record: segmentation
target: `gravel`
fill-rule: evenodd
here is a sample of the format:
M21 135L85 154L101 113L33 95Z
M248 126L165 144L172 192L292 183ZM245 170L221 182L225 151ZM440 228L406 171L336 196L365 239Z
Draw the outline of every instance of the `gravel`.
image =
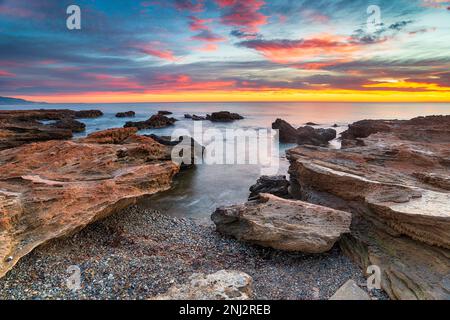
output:
M212 222L183 218L171 217L156 211L133 206L120 213L93 224L71 237L52 241L38 248L22 259L4 278L0 279L0 299L145 299L164 292L175 283L184 283L191 274L200 272L211 273L224 269L231 269L245 272L253 277L255 295L256 299L327 299L342 285L349 279L353 279L364 287L365 281L361 269L344 256L337 246L325 254L314 255L289 253L260 247L240 242L216 233ZM70 290L66 283L73 271L67 271L70 266L79 267L81 272L81 290ZM378 299L386 299L384 292L376 292L372 295Z

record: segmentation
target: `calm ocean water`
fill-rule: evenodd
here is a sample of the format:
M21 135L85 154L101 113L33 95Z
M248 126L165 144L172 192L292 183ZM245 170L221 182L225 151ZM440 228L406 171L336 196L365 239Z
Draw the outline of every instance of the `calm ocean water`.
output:
M0 109L19 109L64 108L76 110L89 109L98 109L103 111L105 116L95 119L82 119L87 127L86 134L96 131L116 127L122 127L128 119L115 118L116 112L132 110L136 112L136 116L133 121L145 120L159 110L167 110L173 112L173 116L179 120L175 127L141 131L142 134L154 133L160 135L171 135L173 130L177 128L183 128L192 132L194 121L184 118L184 113L203 115L216 111L226 110L239 113L246 119L226 124L219 123L203 122L203 127L207 129L212 127L221 129L234 128L251 129L270 128L273 121L277 118L281 118L296 126L301 126L308 122L314 122L325 128L331 127L334 123L339 124L338 133L342 132L349 123L364 119L409 119L417 116L434 115L450 115L450 104L419 103L415 104L406 103L243 103L129 103L127 104L54 104L19 106L0 106ZM257 179L261 174L260 167L256 165L207 165L203 164L189 171L182 172L176 180L172 189L166 192L148 198L142 201L141 206L158 209L171 215L182 216L188 215L198 218L207 218L218 206L245 202L249 194L248 189ZM282 144L280 148L280 161L279 174L287 174L288 164L284 156L285 150L294 145ZM339 147L339 141L333 141L332 147Z

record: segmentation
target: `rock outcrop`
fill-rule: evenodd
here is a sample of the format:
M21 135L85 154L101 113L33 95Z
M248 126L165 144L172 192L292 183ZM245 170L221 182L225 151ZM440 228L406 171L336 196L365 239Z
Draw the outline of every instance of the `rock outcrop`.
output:
M249 190L251 192L248 200L254 200L262 193L266 193L275 195L282 198L289 198L289 182L284 175L279 175L275 176L261 176L257 181L255 185L251 186Z
M408 121L367 121L353 124L343 138L348 141L346 149L334 150L311 146L294 148L288 151L288 157L291 162L291 194L301 200L353 213L351 233L342 237L339 245L365 269L369 265L378 265L382 272L382 287L393 299L450 299L450 190L447 183L450 172L450 115L412 119Z
M174 125L174 124L177 120L174 118L169 118L165 116L160 114L157 114L152 116L148 119L144 121L137 121L135 122L131 121L127 122L124 126L125 128L130 127L134 127L138 129L138 130L149 129L154 129L163 128Z
M337 134L335 129L328 129L320 128L316 129L310 126L304 126L306 127L301 127L297 129L297 135L296 137L297 141L296 141L298 145L308 145L323 146L327 146L330 141L336 138Z
M348 280L345 284L341 286L329 300L347 300L345 301L352 300L362 301L365 300L371 300L371 299L367 292L360 288L354 280Z
M133 111L125 111L127 112L122 112L116 113L115 117L120 118L135 117L135 112Z
M280 119L276 119L276 120L272 125L272 129L279 130L279 138L280 142L285 143L296 143L297 141L297 130L287 122L284 120Z
M175 285L169 289L166 293L151 298L151 300L247 300L252 299L253 295L252 283L252 279L248 274L237 271L222 270L215 273L207 275L205 274L193 274L189 279L188 283L180 285Z
M318 128L316 129L310 126L298 127L300 128L296 129L286 121L281 119L277 119L272 125L272 129L279 130L279 138L280 142L285 143L296 143L300 145L308 145L327 146L330 141L336 138L337 134L336 130L329 128L331 129Z
M187 169L193 167L197 161L201 161L204 155L205 147L201 145L190 136L182 136L177 139L179 140L174 140L169 136L160 136L152 134L150 135L146 135L161 144L169 147L172 151L174 146L179 146L181 150L178 156L183 159L183 153L185 150L189 152L190 156L186 163L184 161L180 163L182 169Z
M209 114L206 116L206 120L209 120L213 122L231 122L236 120L240 120L244 119L242 116L236 113L232 113L227 111L219 111L221 112L216 112Z
M71 118L67 118L56 121L54 124L52 124L53 127L61 129L67 129L73 132L79 133L80 132L84 132L86 128L85 124L81 122Z
M169 111L163 110L158 111L158 114L161 115L172 115L173 113Z
M97 117L102 115L102 112L97 110L90 110L76 111L65 109L40 109L38 110L0 110L0 150L17 147L27 143L52 140L63 140L72 138L73 132L82 132L85 128L84 124L74 119L79 118ZM54 123L44 124L40 121L57 121Z
M67 129L62 129L48 125L44 125L35 120L30 120L26 121L18 120L0 119L0 150L2 150L16 147L33 142L53 140L63 140L72 138L73 135L71 130Z
M84 139L72 141L51 141L27 144L16 148L0 151L0 277L13 267L21 257L27 254L37 246L52 239L72 234L89 224L134 203L139 197L170 189L172 177L179 171L179 166L170 161L170 153L167 147L160 144L148 137L134 135L135 128L97 132Z
M287 200L268 194L261 194L259 201L250 201L244 204L218 208L211 217L216 226L217 231L223 234L231 235L239 240L246 241L271 248L289 251L296 251L308 253L322 253L330 250L342 234L349 232L351 217L349 213L300 201Z

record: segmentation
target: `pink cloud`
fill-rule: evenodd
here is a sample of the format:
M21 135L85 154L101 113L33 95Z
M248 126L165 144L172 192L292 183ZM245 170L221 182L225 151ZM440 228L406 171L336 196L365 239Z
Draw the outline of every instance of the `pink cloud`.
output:
M209 27L204 24L209 23L210 23L214 20L212 19L201 19L194 16L189 16L190 20L191 20L189 24L190 28L192 31L205 30L209 30Z
M0 70L0 77L15 77L16 75L7 71L3 70Z
M195 12L199 12L203 11L204 7L203 0L196 0L198 1L192 0L175 0L175 8L181 11L186 10L186 11Z
M226 25L238 27L240 31L247 32L258 32L260 26L267 24L268 17L259 12L259 11L265 3L263 0L248 0L244 1L236 0L216 0L216 2L219 6L224 9L224 13L221 17L221 22Z
M180 58L176 57L171 50L166 49L162 49L160 44L155 42L154 43L146 44L138 44L133 46L141 52L154 57L173 62L180 60Z

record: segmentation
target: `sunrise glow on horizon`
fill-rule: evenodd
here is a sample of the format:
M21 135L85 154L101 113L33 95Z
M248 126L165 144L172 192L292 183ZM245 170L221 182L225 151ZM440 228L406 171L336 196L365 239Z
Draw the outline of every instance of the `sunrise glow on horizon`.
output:
M228 102L293 101L322 102L450 102L450 1L437 0L361 1L337 1L191 0L147 1L35 1L31 2L6 0L0 3L0 95L50 103L203 102ZM67 30L67 6L74 3L81 7L81 30ZM369 5L379 6L381 15L376 30L369 30L367 23L371 16Z

